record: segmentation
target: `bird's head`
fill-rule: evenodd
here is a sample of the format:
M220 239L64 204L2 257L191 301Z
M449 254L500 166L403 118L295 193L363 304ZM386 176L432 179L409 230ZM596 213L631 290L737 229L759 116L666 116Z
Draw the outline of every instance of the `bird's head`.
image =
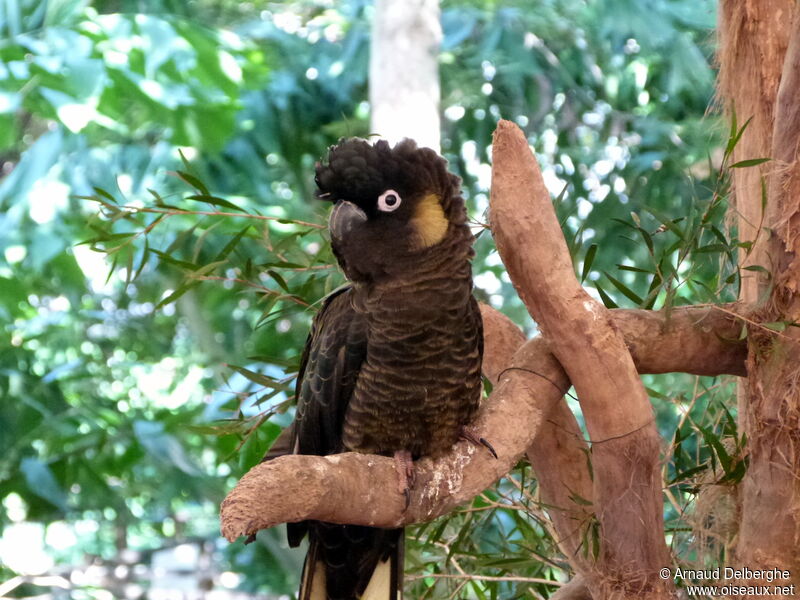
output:
M373 145L361 139L345 139L329 149L327 159L316 166L317 197L335 203L328 222L333 250L346 275L355 282L376 280L403 269L457 233L467 230L464 202L460 195L460 179L447 171L447 161L430 149L418 147L413 140L404 140L393 147L381 140Z

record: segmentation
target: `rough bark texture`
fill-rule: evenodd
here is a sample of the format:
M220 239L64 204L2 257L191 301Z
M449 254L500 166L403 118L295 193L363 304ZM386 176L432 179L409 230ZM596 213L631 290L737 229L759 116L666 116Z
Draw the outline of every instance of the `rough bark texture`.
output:
M782 582L800 587L800 436L800 329L789 327L779 335L764 329L751 328L749 334L747 401L747 429L750 463L742 485L742 521L737 547L737 558L742 565L755 569L779 568L791 571L791 580ZM772 165L769 179L766 224L771 233L765 248L771 274L771 280L762 280L758 295L769 298L760 308L760 317L765 321L795 323L800 322L800 165L797 158L800 141L800 13L793 2L784 8L782 23L774 25L772 38L764 41L764 51L772 61L770 68L782 65L779 85L771 97L774 108L774 125L765 140L771 140ZM782 55L787 28L790 34L788 48Z
M516 289L576 388L591 439L594 476L595 513L600 523L601 539L597 570L603 574L588 583L594 596L606 598L638 598L645 594L652 598L672 597L671 584L658 576L658 570L670 561L664 541L659 461L660 441L650 403L620 331L614 326L607 310L584 291L575 277L570 256L540 172L522 131L511 122L501 120L494 135L491 210L492 231L500 254ZM536 245L525 242L536 239Z
M772 156L771 139L774 120L775 101L780 79L781 67L786 49L794 0L727 0L720 2L718 35L720 48L718 86L721 99L728 115L735 113L740 128L748 119L752 119L734 151L733 160L738 161ZM754 168L737 169L732 173L738 235L741 241L758 241L748 257L745 250L740 251L741 266L758 265L770 268L764 243L766 235L758 232L763 220L761 201L761 179L773 165L767 163ZM752 305L759 300L758 272L743 271L740 300Z
M407 137L415 139L420 146L427 146L438 151L440 143L439 101L440 91L438 71L439 47L442 37L438 0L376 0L371 40L369 81L370 85L371 131L393 143Z
M526 453L539 485L540 499L551 518L557 535L556 541L573 568L578 574L588 574L593 566L586 544L586 533L594 517L593 502L593 484L589 466L589 447L573 414L563 399L551 410L540 432ZM566 373L559 369L561 377L568 384ZM544 340L540 338L540 345L544 345Z
M281 523L311 518L335 522L384 526L388 527L431 519L447 512L481 492L510 470L530 447L549 409L561 401L562 393L569 385L562 368L539 337L527 342L515 353L512 366L505 362L507 356L496 349L519 341L518 330L494 310L483 306L486 350L484 372L492 379L500 379L491 396L484 404L476 424L478 431L492 442L499 455L498 461L491 458L488 453L465 442L457 444L449 454L437 461L423 460L418 463L418 474L408 511L403 511L404 498L399 494L385 494L384 489L396 489L396 474L392 459L351 453L326 457L284 456L253 467L229 494L221 508L222 534L231 541ZM735 338L740 326L727 313L712 309L676 309L668 319L641 318L643 311L613 310L614 319L631 336L626 340L642 373L669 370L690 372L699 364L707 374L712 372L707 340ZM744 343L723 345L720 365L734 365L717 373L744 373ZM682 352L672 354L674 362L666 366L660 358L660 333L664 331L683 341Z
M719 2L718 51L719 72L718 87L720 100L729 119L736 115L739 128L750 119L749 123L733 154L733 162L771 156L771 137L774 125L775 98L780 80L781 65L788 42L788 36L793 0L727 0ZM743 270L749 266L760 266L771 271L762 203L762 180L773 167L773 163L766 163L752 168L735 169L732 174L733 194L732 220L736 225L739 240L753 244L749 250L742 248L738 251L741 270L740 301L753 306L764 299L764 283L761 271ZM747 391L741 384L737 391L738 420L740 429L749 430Z
M559 547L576 571L585 572L588 566L583 553L579 551L583 534L593 514L589 505L576 501L575 496L592 503L592 484L586 454L587 446L575 417L563 399L555 404L526 453L538 483L541 501L552 518ZM504 370L522 368L527 364L540 364L548 358L548 372L558 376L551 381L555 389L564 390L569 387L569 379L552 356L543 338L537 338L515 357L515 352L526 342L523 332L506 317L483 304L482 313L487 331L485 338L485 356L483 372L494 385Z
M714 375L724 372L739 375L745 375L746 345L738 339L742 322L734 316L737 307L731 305L715 307L686 307L670 313L641 310L612 310L611 317L623 335L640 373L664 373L691 369L695 374ZM588 445L574 416L565 401L555 403L526 454L538 483L540 499L552 519L558 544L574 570L581 574L589 574L594 565L586 553L585 532L593 517L593 485L588 463ZM533 339L512 363L513 354L526 339L519 328L505 316L483 304L482 313L485 325L485 356L483 372L494 383L505 368L516 369L518 364L541 364L550 351L544 338ZM561 366L554 362L548 365L547 372L557 376L551 382L556 388L567 389L569 381ZM582 575L570 583L569 591L580 597L591 598ZM693 358L690 365L683 359L687 350ZM654 335L658 337L659 344L651 343ZM697 346L701 339L704 348Z

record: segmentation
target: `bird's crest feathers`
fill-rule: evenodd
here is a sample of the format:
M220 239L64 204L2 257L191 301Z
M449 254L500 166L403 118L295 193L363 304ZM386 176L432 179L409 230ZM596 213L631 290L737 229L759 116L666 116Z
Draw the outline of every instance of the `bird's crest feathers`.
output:
M378 278L395 269L395 265L416 259L419 254L443 242L449 234L466 229L466 213L463 199L460 195L460 179L447 171L447 161L431 149L418 147L413 140L406 139L392 147L384 139L372 144L364 140L352 138L342 140L330 148L326 160L316 165L317 198L334 202L335 207L331 214L330 229L334 252L348 277L355 280Z

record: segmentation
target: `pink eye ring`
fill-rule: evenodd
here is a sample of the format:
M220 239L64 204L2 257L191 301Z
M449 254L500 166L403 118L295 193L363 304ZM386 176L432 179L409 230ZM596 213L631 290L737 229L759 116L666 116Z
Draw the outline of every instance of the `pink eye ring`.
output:
M397 209L401 205L402 201L401 197L396 191L389 189L382 193L378 198L377 205L379 210L383 212L391 212Z

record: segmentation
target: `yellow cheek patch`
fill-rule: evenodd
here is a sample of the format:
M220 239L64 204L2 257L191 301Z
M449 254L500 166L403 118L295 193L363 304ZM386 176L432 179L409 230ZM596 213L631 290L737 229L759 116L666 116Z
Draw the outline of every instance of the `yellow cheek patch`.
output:
M442 241L446 234L449 223L441 206L439 196L432 193L423 197L415 208L411 223L415 229L419 239L419 246L422 248L430 247Z

